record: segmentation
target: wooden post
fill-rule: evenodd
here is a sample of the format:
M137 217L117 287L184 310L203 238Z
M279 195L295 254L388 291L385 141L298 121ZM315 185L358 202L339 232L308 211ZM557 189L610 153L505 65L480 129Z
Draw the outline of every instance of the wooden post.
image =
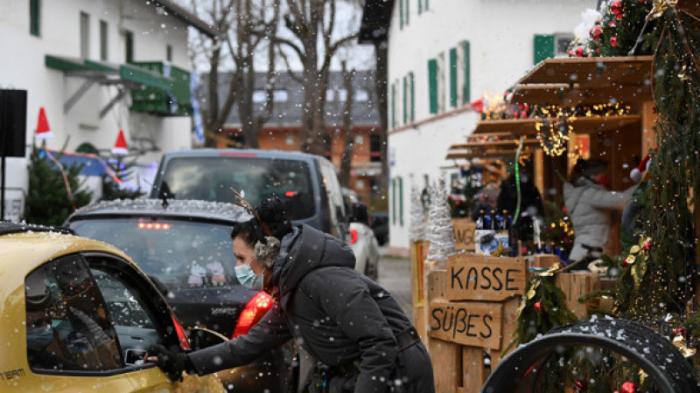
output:
M426 296L425 287L426 283L425 274L425 260L427 253L428 245L428 241L417 241L411 243L411 265L412 291L413 323L419 335L425 344L427 335L426 312Z
M598 274L585 271L581 272L572 272L560 273L557 277L557 286L564 292L567 306L578 318L583 319L588 317L587 305L578 301L580 297L600 289L600 278Z
M650 150L656 148L657 144L657 138L655 126L657 118L657 116L654 110L655 106L654 101L647 101L642 104L641 108L642 130L642 148L641 153L642 157L646 156Z
M540 193L542 195L546 195L545 188L545 177L544 162L545 164L544 155L544 151L541 149L536 149L534 156L534 169L533 167L535 185Z
M457 391L459 393L479 393L487 375L483 362L484 349L473 347L462 347L462 364L463 368L462 385Z

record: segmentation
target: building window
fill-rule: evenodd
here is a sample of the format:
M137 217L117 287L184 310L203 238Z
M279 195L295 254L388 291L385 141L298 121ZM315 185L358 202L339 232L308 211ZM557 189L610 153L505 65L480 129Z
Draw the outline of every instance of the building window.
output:
M273 102L288 102L288 91L283 89L278 89L272 91L273 97ZM267 90L259 89L253 92L253 102L258 104L267 102Z
M362 135L356 135L354 139L354 144L357 145L363 145L364 143L364 136Z
M381 135L374 133L370 133L370 162L381 162L382 156L381 157L382 151L382 140Z
M100 59L104 61L108 61L108 25L106 21L100 19Z
M409 102L410 113L409 114L409 119L411 123L415 122L415 80L414 73L410 72L408 76L409 90L410 95Z
M555 57L568 57L568 49L570 45L574 38L574 35L570 33L556 33L555 36Z
M422 14L424 12L429 10L429 0L418 0L418 14Z
M41 0L30 0L29 4L30 14L30 34L34 36L39 37L41 33L41 23L40 25L41 19Z
M399 225L403 227L404 225L404 220L403 191L403 179L400 177L398 177L398 185L399 193L398 197L399 207Z
M173 59L173 49L171 45L166 45L166 60L171 63L172 63Z
M431 114L437 114L438 112L438 64L436 59L428 59L428 71L429 93L429 110Z
M408 26L409 22L410 8L410 1L412 0L399 0L399 5L400 23L400 27L402 30L404 26Z
M325 97L326 102L334 102L335 98L335 91L331 89L327 89L326 92L326 99Z
M367 102L369 99L369 95L368 91L363 89L360 89L355 92L355 96L354 97L356 102Z
M129 31L124 31L125 53L125 62L130 63L134 61L134 39L133 32Z
M345 102L347 99L348 93L346 89L339 89L337 93L337 98L338 102Z
M444 55L442 52L437 58L429 59L428 62L429 102L429 109L431 114L437 114L443 112L445 107L445 94Z
M397 180L395 177L393 180L392 178L391 191L391 221L393 225L396 225L397 221Z
M545 59L554 57L554 35L534 35L534 64L538 64Z
M462 74L462 78L463 78L461 86L462 86L462 104L468 104L471 100L471 86L470 82L471 78L470 71L470 41L462 41L460 44L460 55Z
M403 92L402 99L403 97L402 104L403 124L408 124L408 99L409 93L408 82L408 78L409 77L405 76L402 78L403 86Z
M80 56L83 58L89 58L90 54L90 19L89 14L84 12L80 12Z
M391 86L390 106L391 118L391 124L392 128L396 128L397 124L396 102L397 88L397 82L393 82Z
M450 106L454 108L457 107L459 101L458 92L458 63L457 48L451 48L449 52L449 67L450 99Z

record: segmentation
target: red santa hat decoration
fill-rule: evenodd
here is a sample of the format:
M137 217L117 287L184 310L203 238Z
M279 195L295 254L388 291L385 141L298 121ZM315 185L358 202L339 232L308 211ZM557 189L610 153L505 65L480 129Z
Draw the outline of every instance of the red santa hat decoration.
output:
M123 129L120 129L114 146L112 149L112 153L116 155L127 155L128 153L128 146Z
M630 177L635 183L639 183L642 179L644 173L649 169L651 162L650 156L647 154L640 162L638 166L632 169L630 173Z
M46 115L45 109L43 106L39 108L37 123L35 130L35 135L36 139L41 140L51 139L54 135L51 129Z

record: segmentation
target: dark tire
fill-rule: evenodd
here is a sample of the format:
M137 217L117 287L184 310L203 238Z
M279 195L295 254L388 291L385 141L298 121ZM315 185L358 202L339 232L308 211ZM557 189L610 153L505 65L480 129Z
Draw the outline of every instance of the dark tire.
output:
M364 274L371 279L375 281L378 279L378 266L375 264L371 264L369 260L367 260L365 266L365 270Z
M697 393L700 388L694 376L694 371L690 364L667 339L648 328L632 321L616 319L599 319L555 329L540 338L520 347L505 358L490 376L482 389L482 393L504 393L525 391L519 385L525 370L558 349L579 346L595 347L619 354L633 362L647 373L661 393Z

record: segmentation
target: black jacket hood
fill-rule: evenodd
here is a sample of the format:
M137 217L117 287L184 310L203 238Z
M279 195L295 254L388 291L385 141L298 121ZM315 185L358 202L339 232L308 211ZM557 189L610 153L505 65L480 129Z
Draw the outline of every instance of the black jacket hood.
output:
M280 253L273 267L272 284L278 288L284 306L289 295L293 292L308 273L316 269L333 266L354 269L356 261L352 250L338 239L307 225L294 225L292 232L284 236L281 242Z

